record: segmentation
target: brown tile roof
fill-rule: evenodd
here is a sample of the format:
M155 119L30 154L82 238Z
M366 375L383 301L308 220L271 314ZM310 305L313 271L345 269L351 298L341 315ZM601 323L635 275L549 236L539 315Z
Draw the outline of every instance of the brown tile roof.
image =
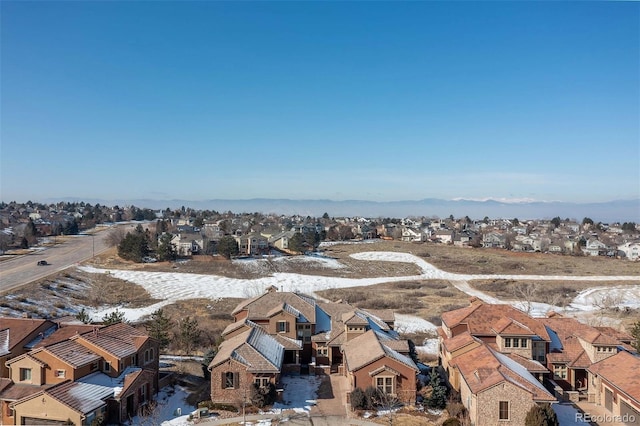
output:
M387 322L395 322L395 314L393 310L387 309L367 309L366 311L379 318L386 323Z
M611 327L599 326L594 327L594 328L606 335L607 335L615 339L619 342L624 343L633 341L633 337L629 334L625 332L615 329Z
M599 375L610 384L626 394L626 396L634 400L636 404L640 404L640 373L640 358L634 356L626 352L622 351L613 356L599 362L591 365L588 369L591 373Z
M222 335L224 337L232 332L244 327L258 327L259 325L245 318L245 319L240 320L230 324L223 330Z
M8 341L8 350L11 351L20 343L25 344L29 342L23 342L28 336L39 329L43 331L51 327L55 327L55 323L48 320L28 318L16 318L0 317L0 330L9 330Z
M508 304L486 304L480 301L476 300L470 306L452 311L446 312L442 314L442 322L450 329L461 324L466 324L469 332L474 336L497 335L496 328L504 330L508 330L512 333L519 329L522 331L523 335L536 335L546 341L550 340L549 336L543 324L534 318Z
M36 344L34 347L35 348L52 345L63 341L68 339L73 336L77 334L82 334L93 330L98 326L86 324L65 324L63 323L57 330Z
M133 354L150 338L142 332L124 323L117 323L78 336L71 337L80 343L87 342L119 358L122 358Z
M250 372L270 372L275 373L279 372L282 364L285 347L271 336L270 336L260 327L256 327L232 337L221 344L216 355L209 365L209 370L228 360L233 359L245 365Z
M5 386L0 389L0 400L9 401L17 401L24 398L42 391L43 390L52 386L53 385L46 385L42 386L21 384L17 384L13 383L10 379L6 379L2 378L4 379L0 379ZM8 386L6 382L6 381L8 381Z
M75 368L77 368L102 359L103 358L89 349L81 345L75 341L68 340L45 347L37 349L31 352L33 356L37 358L39 353L43 352L47 352L59 359Z
M554 397L527 371L525 367L514 361L505 355L492 350L484 344L452 359L451 364L457 367L461 375L473 393L477 394L499 383L508 382L514 384L532 395L532 399L536 401L555 401Z
M595 360L590 358L584 347L580 342L580 339L595 346L619 346L620 342L616 338L606 334L594 327L584 324L573 318L555 316L551 318L543 318L539 319L543 324L551 330L551 333L556 335L562 347L558 349L553 347L547 357L550 362L559 363L563 362L574 368L586 368Z
M314 299L304 295L291 292L286 292L268 291L260 296L242 302L236 307L232 313L234 315L243 310L248 310L247 318L252 320L268 318L270 314L273 310L286 304L290 307L296 310L306 318L311 323L315 323L316 319L315 314L315 303Z
M452 338L444 339L442 343L447 351L451 353L459 349L471 344L477 344L481 343L467 332L463 333L458 335Z
M492 328L497 334L505 336L513 335L520 336L524 335L529 336L535 336L535 334L530 328L523 324L511 318L507 317L503 317L495 323Z
M386 356L415 370L419 371L414 362L407 356L401 354L387 345L387 341L395 340L381 333L370 330L363 334L350 340L343 345L343 351L348 371L356 371L373 362Z

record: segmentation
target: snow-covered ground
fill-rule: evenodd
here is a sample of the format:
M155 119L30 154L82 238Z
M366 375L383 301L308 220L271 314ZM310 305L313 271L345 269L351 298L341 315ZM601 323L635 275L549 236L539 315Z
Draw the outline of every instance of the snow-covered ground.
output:
M578 294L567 310L588 311L597 309L598 304L604 300L609 301L612 306L640 308L640 276L585 276L501 275L476 275L454 274L440 270L422 259L409 253L389 252L363 252L351 255L354 259L370 261L388 261L414 263L420 268L421 274L417 276L367 278L360 279L284 273L275 273L251 280L230 278L221 276L166 272L128 271L124 270L100 269L88 266L79 267L84 271L91 273L109 273L117 278L132 282L142 286L148 291L151 297L162 301L148 307L135 309L119 308L129 321L138 321L159 308L179 300L195 298L205 298L216 299L224 297L246 298L260 294L268 287L273 285L282 291L298 291L311 294L317 291L335 288L370 286L382 283L426 279L441 279L450 280L459 290L491 303L498 303L502 301L469 286L468 281L478 279L556 280L611 281L630 281L630 286L602 287L594 287ZM305 256L297 258L299 262L319 262L327 267L338 268L337 260L315 256ZM417 319L409 321L408 317L400 321L398 326L410 329L420 323L428 329L426 321ZM541 315L556 307L537 303L531 307L531 314ZM100 319L103 315L116 309L112 307L91 311L93 319ZM247 263L247 267L255 267L262 259L240 261ZM512 301L516 305L521 302Z
M317 395L318 389L322 380L321 376L288 376L286 375L281 377L281 384L283 389L282 402L275 403L270 413L278 414L285 410L292 410L297 413L304 413L309 415L312 406L317 405Z

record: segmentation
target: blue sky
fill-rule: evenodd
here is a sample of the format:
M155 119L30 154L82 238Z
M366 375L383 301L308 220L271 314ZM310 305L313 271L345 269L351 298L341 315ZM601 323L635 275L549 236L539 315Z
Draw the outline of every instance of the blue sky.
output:
M640 197L640 4L636 2L151 2L1 2L1 199L21 201L71 197L113 199L141 198L185 200L271 198L391 201L430 198L504 198L587 202Z

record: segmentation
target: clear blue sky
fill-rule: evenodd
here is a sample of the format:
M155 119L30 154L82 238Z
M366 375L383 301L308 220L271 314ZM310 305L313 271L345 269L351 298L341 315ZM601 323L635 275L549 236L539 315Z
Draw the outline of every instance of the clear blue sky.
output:
M185 2L1 1L1 199L21 201L69 197L113 199L139 198L199 200L217 198L355 199L381 201L432 198L527 198L539 200L595 201L640 198L640 3L634 2Z

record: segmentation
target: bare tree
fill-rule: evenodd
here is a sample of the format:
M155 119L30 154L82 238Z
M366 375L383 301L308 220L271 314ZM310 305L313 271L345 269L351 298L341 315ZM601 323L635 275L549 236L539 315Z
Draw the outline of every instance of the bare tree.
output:
M533 304L536 300L538 295L538 289L535 283L529 283L519 283L514 286L514 296L521 301L524 309L527 314L530 315L533 308Z
M108 245L113 246L118 246L122 241L126 235L125 231L123 227L118 226L110 230L106 237L105 236L105 241Z

